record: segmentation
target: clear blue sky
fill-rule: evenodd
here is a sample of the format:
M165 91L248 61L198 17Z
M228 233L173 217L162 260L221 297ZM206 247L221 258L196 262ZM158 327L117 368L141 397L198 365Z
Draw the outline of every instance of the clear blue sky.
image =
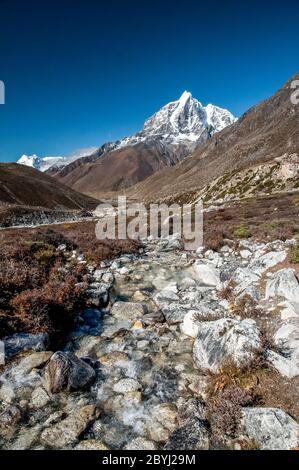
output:
M144 120L163 105L177 98L186 89L205 104L210 102L227 108L237 115L272 93L299 70L299 0L269 1L227 1L155 0L148 1L34 0L0 0L0 79L6 84L6 104L0 107L0 161L13 161L22 154L56 155L67 154L76 148L94 146L119 138L136 131L143 125Z

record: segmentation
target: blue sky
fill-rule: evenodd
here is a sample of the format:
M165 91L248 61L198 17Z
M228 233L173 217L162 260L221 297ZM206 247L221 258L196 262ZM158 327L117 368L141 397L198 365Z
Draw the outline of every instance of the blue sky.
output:
M145 119L167 102L175 100L186 89L205 104L210 102L227 108L238 116L256 103L272 94L299 69L298 1L221 1L207 2L184 0L119 1L63 0L0 0L0 79L6 84L6 104L0 106L0 161L14 161L23 153L45 155L65 155L80 147L98 146L107 141L117 139L141 129Z

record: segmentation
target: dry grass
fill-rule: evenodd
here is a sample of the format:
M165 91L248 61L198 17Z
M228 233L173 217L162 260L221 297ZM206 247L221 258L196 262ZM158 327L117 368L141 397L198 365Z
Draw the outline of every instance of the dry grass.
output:
M226 287L225 287L219 291L218 295L221 300L233 301L234 297L234 289L236 286L236 282L232 280L231 280Z
M257 308L257 304L251 296L247 294L244 295L244 296L239 299L237 299L232 307L232 313L236 316L241 317L239 318L243 319L249 318L257 320L261 319L264 314L264 312L258 306ZM231 295L230 300L232 300L233 296L232 297Z
M64 244L70 250L76 248L77 252L84 253L91 262L98 263L103 260L116 257L123 253L137 252L139 243L126 240L120 241L114 240L98 241L95 236L93 223L77 223L64 226L46 227L35 229L12 229L1 231L0 250L0 338L22 331L34 333L43 331L50 334L53 344L60 343L73 325L80 310L85 302L85 295L88 280L85 266L78 264L76 260L72 260L61 251L57 250L58 245Z
M219 247L224 244L223 239L225 238L233 240L238 238L238 234L234 234L236 227L240 227L245 226L250 233L253 241L268 241L280 239L284 241L299 236L299 193L294 194L284 194L267 197L245 200L228 204L224 208L206 213L204 216L204 224L205 244L209 247L209 239L213 240L217 237Z

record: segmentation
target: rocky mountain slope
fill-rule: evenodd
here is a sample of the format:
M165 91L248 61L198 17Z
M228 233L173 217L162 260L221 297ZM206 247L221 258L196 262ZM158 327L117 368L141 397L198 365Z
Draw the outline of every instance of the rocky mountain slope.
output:
M200 145L208 140L211 136L233 123L236 119L230 112L210 104L205 107L188 92L184 92L180 99L168 104L146 121L143 129L135 135L125 138L117 142L105 145L89 157L80 159L58 171L50 170L53 175L62 182L74 188L87 194L98 195L104 192L122 190L144 179L162 168L172 166L183 159Z
M257 165L263 165L283 156L284 161L292 160L295 154L299 155L299 106L293 105L290 98L292 91L290 86L292 81L299 78L298 74L289 81L273 96L247 111L237 122L213 136L211 139L194 151L192 155L172 168L164 169L128 191L129 195L138 199L155 200L181 200L188 201L193 200L202 188L206 187L218 178L233 173L235 178L237 172L242 171ZM297 184L295 179L293 184Z
M200 199L209 204L218 203L222 204L236 199L253 198L277 194L299 192L299 154L287 154L276 158L263 164L255 165L240 171L231 171L214 180L209 184L203 187L195 196L194 201Z

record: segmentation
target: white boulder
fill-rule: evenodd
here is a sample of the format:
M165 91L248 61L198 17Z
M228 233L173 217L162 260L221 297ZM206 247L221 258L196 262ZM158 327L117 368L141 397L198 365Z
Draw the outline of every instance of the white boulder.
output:
M299 284L297 279L295 275L295 270L288 268L278 271L269 278L267 282L266 289L266 299L272 298L277 296L282 297L286 299L291 302L299 302Z
M264 272L273 267L279 263L284 261L285 260L287 256L287 252L285 251L281 251L277 252L275 251L271 251L253 260L250 264L250 268L254 273L258 275L262 275Z
M214 265L210 264L205 264L198 262L194 264L193 268L195 271L197 279L204 284L211 286L218 286L220 283L220 273L219 271Z
M198 334L193 347L193 357L196 365L199 369L209 371L216 373L227 361L232 361L238 365L244 364L252 358L254 353L253 351L260 346L260 337L259 330L254 320L248 319L241 321L229 318L224 318L219 320L206 322L201 322Z
M298 447L299 443L299 426L297 422L282 410L275 408L243 408L242 411L243 422L245 431L250 438L258 442L262 450L290 450Z

